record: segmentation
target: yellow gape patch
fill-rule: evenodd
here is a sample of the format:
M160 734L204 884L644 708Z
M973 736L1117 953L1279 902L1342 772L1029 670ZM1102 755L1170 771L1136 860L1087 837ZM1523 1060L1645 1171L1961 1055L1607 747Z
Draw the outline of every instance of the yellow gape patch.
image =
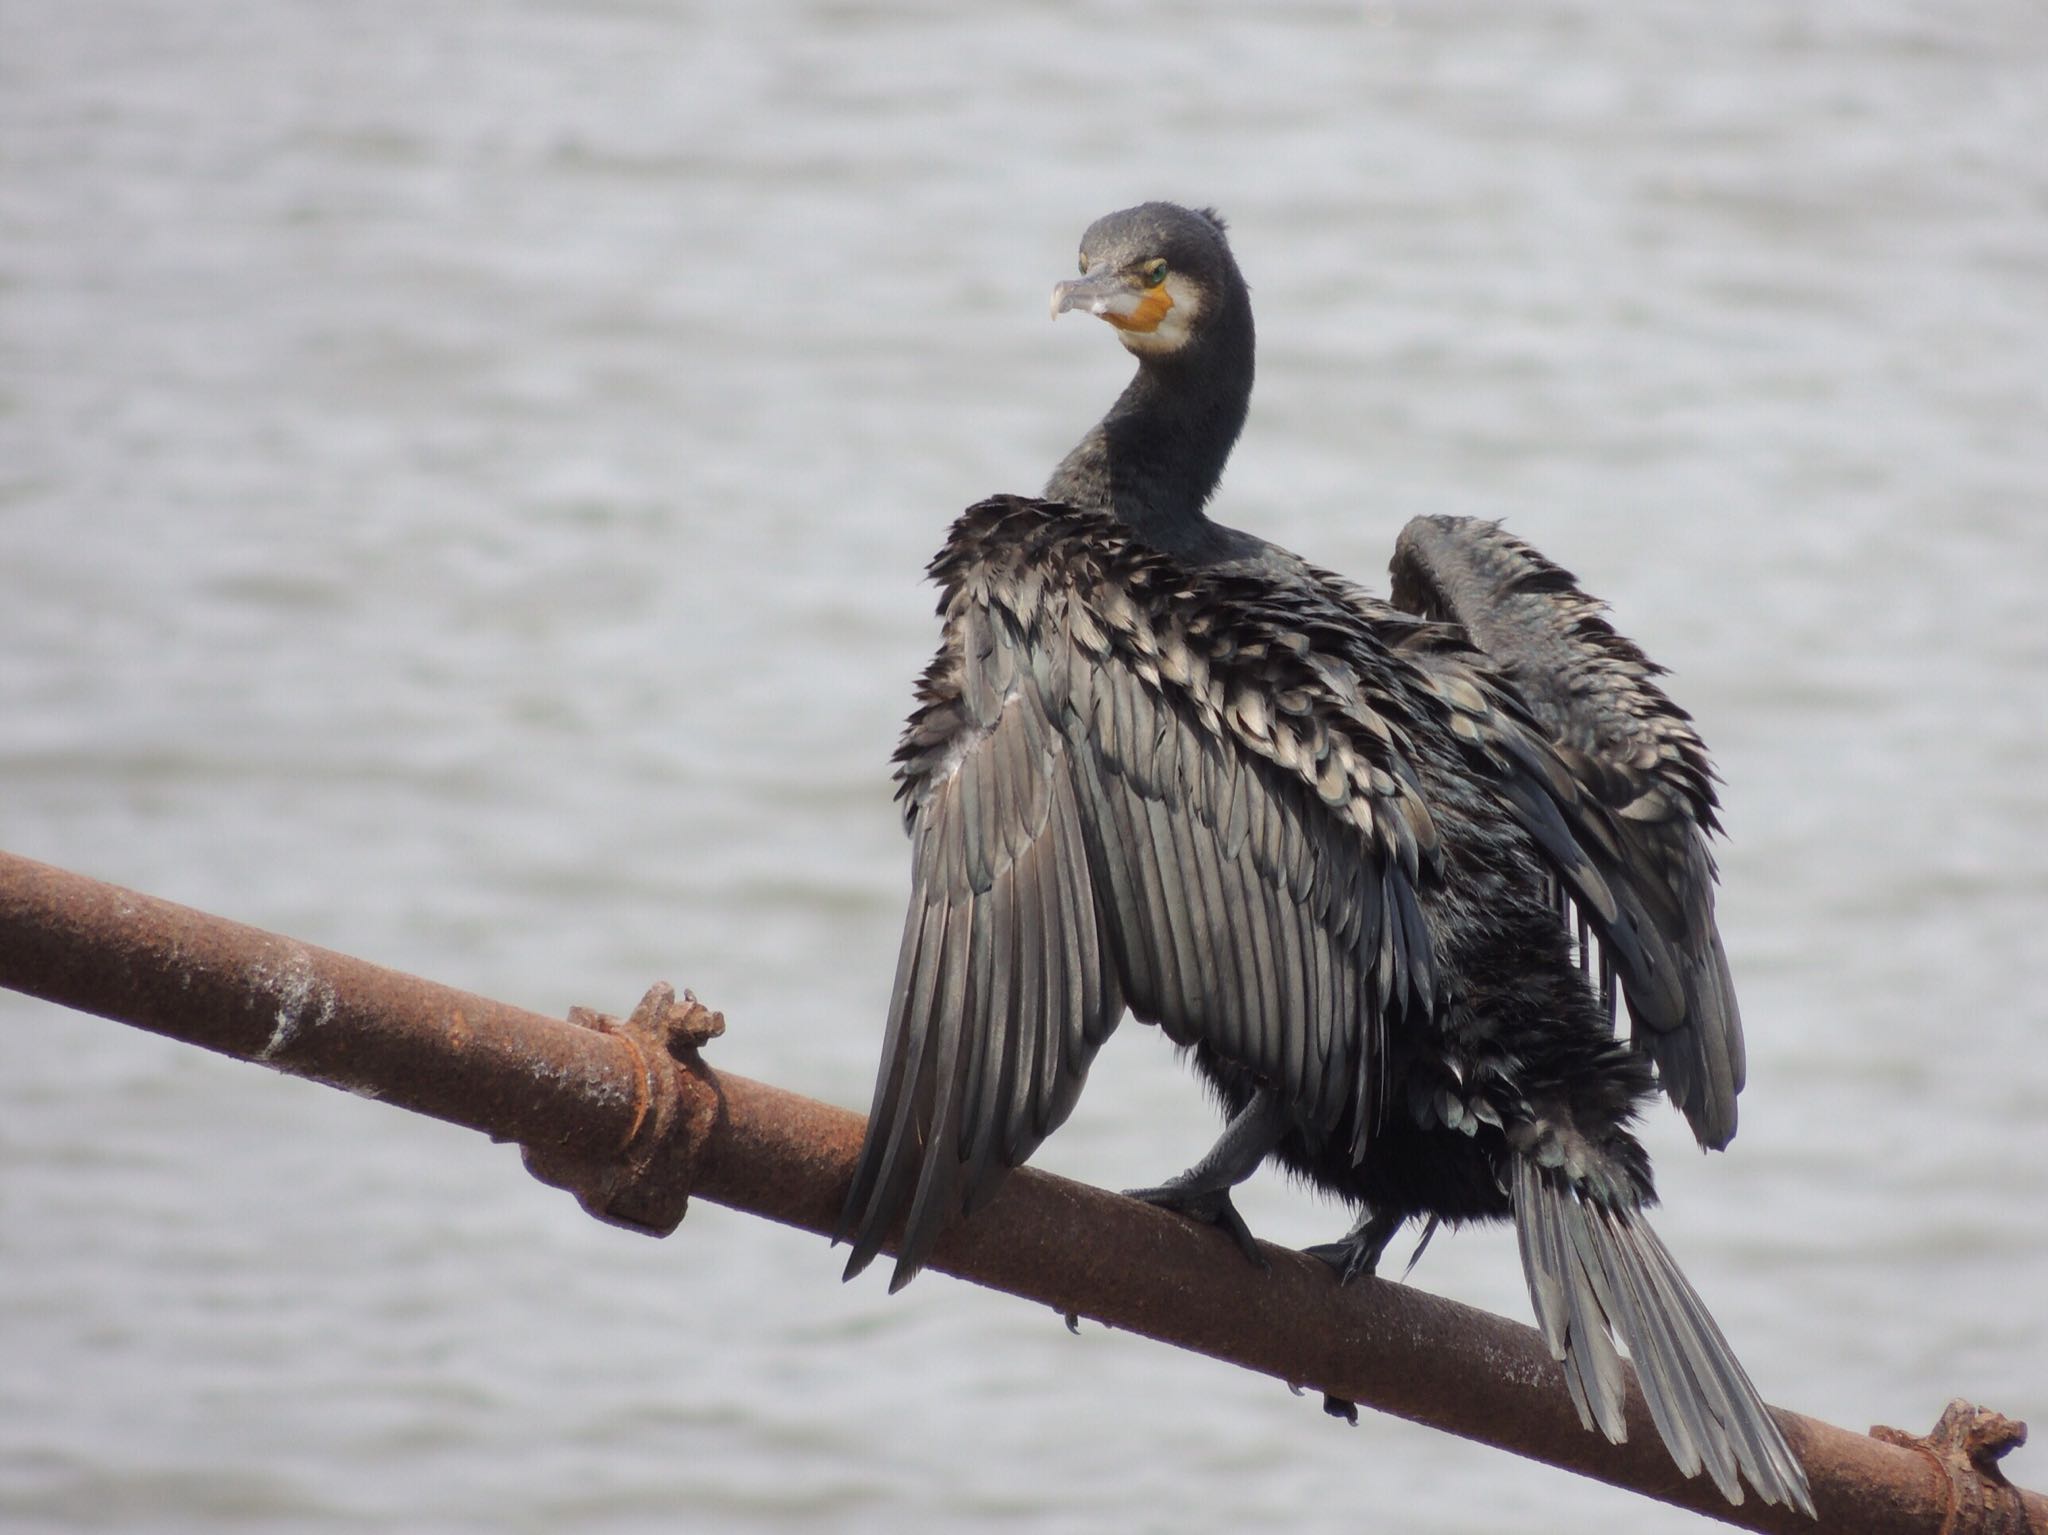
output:
M1148 333L1155 331L1175 304L1167 286L1163 285L1147 291L1133 310L1129 314L1106 313L1103 317L1112 325L1121 330Z
M1178 272L1169 272L1161 284L1142 290L1124 315L1104 314L1119 331L1119 339L1128 351L1142 357L1166 356L1178 352L1188 341L1205 307L1202 289Z

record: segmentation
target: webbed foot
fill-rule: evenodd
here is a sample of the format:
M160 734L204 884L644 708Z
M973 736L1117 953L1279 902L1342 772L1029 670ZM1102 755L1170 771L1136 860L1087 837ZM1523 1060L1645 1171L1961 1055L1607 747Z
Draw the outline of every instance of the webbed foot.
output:
M1184 1175L1161 1186L1123 1191L1128 1196L1220 1228L1227 1233L1250 1261L1262 1271L1271 1267L1230 1197L1230 1187L1205 1187Z
M1341 1241L1304 1248L1305 1253L1326 1263L1334 1270L1340 1285L1348 1284L1358 1277L1376 1277L1378 1263L1385 1250L1406 1220L1405 1214L1368 1212Z

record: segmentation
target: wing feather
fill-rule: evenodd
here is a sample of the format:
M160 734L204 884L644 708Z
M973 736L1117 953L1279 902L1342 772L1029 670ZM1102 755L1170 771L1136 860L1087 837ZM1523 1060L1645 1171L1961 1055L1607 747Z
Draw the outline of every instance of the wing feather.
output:
M989 1036L985 1049L976 1055L980 1077L969 1097L972 1112L963 1124L962 1154L968 1209L974 1208L993 1192L994 1180L989 1177L999 1146L1008 1152L1000 1131L1012 1118L1006 1107L1013 1093L1031 1026L1015 983L1022 925L1016 918L1018 900L1017 882L1011 879L993 886L986 906L988 929L984 949L990 960L986 991L978 993L989 999Z
M1003 1137L1006 1165L1019 1165L1038 1143L1033 1132L1040 1116L1036 1110L1036 1085L1039 1079L1039 1055L1054 1046L1047 1036L1047 1019L1052 1016L1046 961L1040 939L1046 899L1042 881L1046 859L1035 846L1021 856L1013 872L1017 911L1015 933L1020 984L1016 1006L1019 1028Z
M1739 1012L1714 914L1714 867L1706 838L1718 828L1713 768L1693 723L1655 681L1663 670L1605 620L1603 605L1578 588L1572 575L1493 523L1450 517L1417 518L1402 531L1393 563L1393 601L1410 611L1458 624L1510 685L1572 782L1544 797L1563 808L1563 820L1537 832L1554 861L1561 844L1583 849L1609 894L1604 901L1582 872L1562 869L1574 900L1599 940L1601 966L1613 965L1630 1011L1634 1042L1653 1057L1666 1090L1706 1146L1724 1147L1734 1134L1746 1062Z

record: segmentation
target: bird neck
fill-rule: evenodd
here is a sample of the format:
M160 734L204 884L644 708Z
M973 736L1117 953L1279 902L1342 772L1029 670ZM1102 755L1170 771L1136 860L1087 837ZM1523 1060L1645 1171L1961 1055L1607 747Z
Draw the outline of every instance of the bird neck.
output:
M1248 302L1209 316L1202 335L1176 355L1141 359L1137 374L1105 416L1062 461L1046 487L1046 497L1113 514L1143 540L1164 552L1197 557L1209 552L1218 532L1203 510L1216 488L1247 415L1253 375L1253 342Z

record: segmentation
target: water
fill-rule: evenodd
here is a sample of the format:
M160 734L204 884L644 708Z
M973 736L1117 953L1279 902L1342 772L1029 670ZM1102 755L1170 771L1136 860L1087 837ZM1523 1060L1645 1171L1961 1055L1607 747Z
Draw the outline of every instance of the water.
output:
M990 490L1029 490L1120 384L1126 360L1099 326L1043 320L1043 295L1094 215L1150 195L1218 203L1257 291L1262 379L1223 515L1374 582L1404 518L1425 511L1500 514L1610 600L1697 715L1729 781L1723 917L1751 1030L1752 1082L1735 1151L1707 1160L1658 1118L1665 1232L1770 1398L1845 1424L1928 1425L1951 1393L2048 1419L2048 1015L2048 653L2034 595L2048 583L2048 107L2038 6L1503 5L1234 8L525 4L0 2L0 846L543 1010L628 1006L655 977L693 986L732 1019L719 1064L848 1105L865 1102L906 874L884 763L933 632L920 570L952 512ZM824 1243L706 1206L660 1245L597 1226L477 1137L7 995L0 1011L0 1522L27 1530L730 1530L1687 1529L1697 1520L1388 1419L1347 1431L1277 1385L931 1277L892 1300L877 1280L842 1289ZM1174 1172L1207 1145L1210 1112L1152 1031L1126 1029L1043 1163L1112 1186ZM1434 1247L1416 1282L1525 1318L1511 1240L1470 1232ZM1261 1179L1246 1212L1276 1240L1327 1240L1343 1216Z

